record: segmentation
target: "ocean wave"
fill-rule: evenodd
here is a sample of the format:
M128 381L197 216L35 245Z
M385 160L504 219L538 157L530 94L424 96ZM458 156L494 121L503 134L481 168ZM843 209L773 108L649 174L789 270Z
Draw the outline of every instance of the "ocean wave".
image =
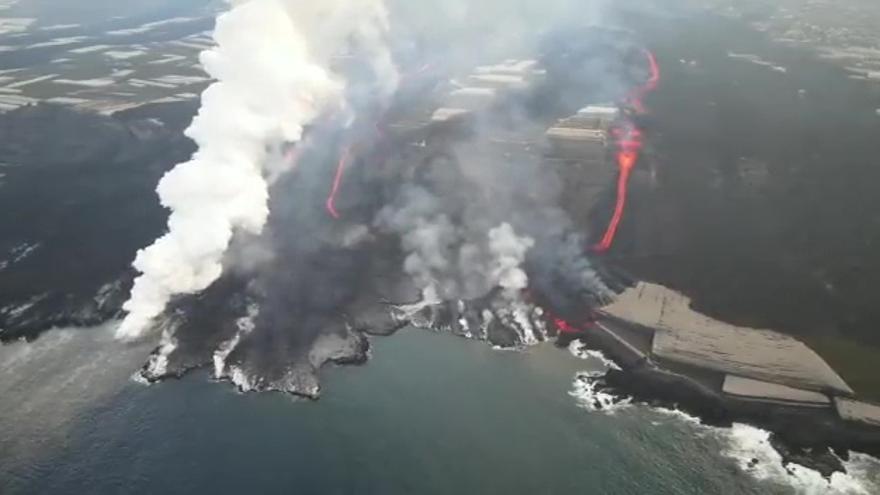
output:
M880 460L865 454L851 452L848 461L842 462L847 473L834 473L828 480L815 470L793 463L785 463L781 455L770 443L770 432L757 427L741 423L734 423L730 428L709 426L702 423L700 419L677 409L644 406L644 408L673 420L685 423L701 437L711 437L722 444L720 454L736 463L738 468L758 481L789 488L799 495L870 495L880 493ZM571 394L577 401L579 406L589 411L613 415L634 405L632 399L601 388L605 370L579 372L575 376ZM585 359L594 358L593 353L579 348L573 342L569 349L574 354ZM661 426L664 421L650 421L653 426Z
M581 359L591 359L598 360L607 369L611 369L620 370L621 368L612 360L606 356L600 351L587 348L580 340L576 339L569 344L568 349L572 355Z
M621 396L600 388L605 370L587 371L577 373L574 380L573 389L570 393L577 401L580 407L592 412L602 412L608 414L613 414L632 405L632 398Z
M619 366L600 351L587 348L584 343L577 339L570 342L568 349L571 354L580 359L596 361L601 365L600 369L579 372L575 375L573 388L569 395L574 397L581 407L589 411L613 414L617 411L627 408L632 405L632 398L615 394L611 391L601 388L603 378L609 369L620 370Z
M735 460L741 470L748 473L758 480L787 485L800 494L809 495L829 494L866 495L880 493L880 486L876 482L880 472L880 461L869 456L854 453L848 462L844 463L848 473L834 473L829 480L824 478L819 472L794 463L785 464L782 457L770 444L770 432L750 425L736 423L730 428L714 428L703 426L712 430L713 434L720 438L725 446L722 455Z
M678 409L662 407L654 407L651 408L653 412L685 422L697 426L705 426L699 418L691 415Z
M817 471L794 463L785 463L782 457L770 443L771 432L748 424L735 423L729 428L704 425L698 418L676 409L662 408L658 407L650 409L656 413L687 423L702 436L712 437L721 443L723 456L734 461L739 469L759 481L787 487L802 495L870 495L880 493L880 460L864 454L851 452L848 461L842 462L847 473L834 473L828 480Z

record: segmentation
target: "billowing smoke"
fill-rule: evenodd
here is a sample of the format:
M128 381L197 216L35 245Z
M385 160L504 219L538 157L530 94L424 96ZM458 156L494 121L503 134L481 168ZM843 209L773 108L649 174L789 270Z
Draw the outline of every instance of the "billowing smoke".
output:
M471 75L505 61L536 60L542 76L517 71L528 91L509 92L494 85L489 89L503 95L504 104L468 116L465 135L456 135L452 146L444 136L428 142L427 163L412 163L416 175L377 216L377 227L400 236L405 258L404 269L428 295L442 301L478 298L489 293L519 294L526 288L556 311L574 314L582 313L590 302L599 303L612 295L585 252L596 234L587 225L593 212L563 196L564 183L580 165L576 160L562 165L542 154L540 136L554 123L588 105L612 103L621 99L630 88L627 54L634 45L627 31L614 28L612 10L604 0L508 0L421 2L389 0L395 21L395 39L405 38L400 52L417 61L411 65L437 67L450 91L487 85ZM521 241L523 255L506 258L489 251L489 233L504 232ZM506 277L493 276L492 260L508 259ZM436 97L440 107L468 106L460 99Z
M443 146L417 167L416 178L401 187L395 199L380 210L375 223L379 229L399 236L405 256L403 267L423 292L425 301L475 300L491 294L511 304L522 298L523 289L535 289L557 309L584 308L590 301L599 302L612 294L596 272L586 254L587 241L560 205L562 184L558 175L538 156L524 154L506 156L484 150L490 145L481 135L499 131L492 122L483 122L470 142L457 145L450 151Z
M448 206L442 198L419 186L405 185L396 203L381 210L377 218L377 226L385 231L400 235L402 246L406 254L403 268L414 280L427 300L443 300L472 299L484 296L494 288L500 288L513 297L528 285L528 277L521 267L529 250L534 246L534 239L518 235L509 223L502 223L488 230L476 228L476 224L452 222Z
M615 58L616 52L581 47L594 30L577 28L572 35L544 36L568 18L558 13L576 7L574 0L550 0L552 14L533 0L514 0L550 17L533 23L498 0L478 4L461 0L434 3L386 1L395 6L393 33L379 0L304 2L300 0L251 0L238 3L217 23L217 48L204 55L206 69L219 81L205 93L204 106L188 133L200 146L198 154L165 177L158 189L163 203L172 210L169 233L139 255L135 265L142 273L125 308L131 313L118 332L127 338L159 325L167 331L142 376L150 380L179 375L200 366L213 365L216 378L229 380L246 390L282 390L315 398L320 392L317 372L325 363L354 363L367 358L368 335L389 335L407 324L424 325L509 348L540 342L550 338L545 309L555 315L578 317L610 294L587 255L594 190L584 191L590 201L571 201L582 193L571 176L590 167L556 156L544 141L547 128L592 101L570 69L580 60ZM447 122L434 116L470 103L452 98L452 91L466 84L500 84L490 105L475 105L463 120ZM588 82L604 78L603 64L588 63ZM433 20L429 30L414 29L420 19ZM448 4L454 12L429 15ZM485 78L486 68L503 72Z
M166 234L138 253L133 265L140 273L124 308L128 313L116 335L127 339L140 336L175 295L202 292L223 274L223 257L236 232L259 234L269 217L267 175L277 176L277 161L271 154L285 143L295 143L301 140L304 126L327 111L345 112L345 79L330 70L335 58L355 50L357 56L367 61L379 84L371 92L390 96L398 79L386 45L387 14L381 0L323 0L315 3L296 0L231 0L231 9L218 17L214 37L217 46L201 54L202 66L217 81L203 93L201 109L186 133L199 147L190 161L180 164L162 178L157 190L161 203L171 211Z
M533 238L517 236L512 226L506 222L489 231L488 236L489 240L488 247L491 255L490 278L492 283L511 293L516 293L528 287L528 278L522 266L527 253L535 244Z

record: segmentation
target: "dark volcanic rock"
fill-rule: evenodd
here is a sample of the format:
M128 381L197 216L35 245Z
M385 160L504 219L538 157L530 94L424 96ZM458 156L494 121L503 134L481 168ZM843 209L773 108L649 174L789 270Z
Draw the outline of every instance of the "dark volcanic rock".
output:
M361 303L351 309L346 319L353 330L367 334L378 336L388 336L392 335L408 324L407 320L396 317L394 311L394 306L389 304L373 301L371 302Z
M494 319L488 323L487 330L487 340L495 345L505 348L514 348L518 343L518 337L515 332L510 327L505 325L497 319Z
M846 470L841 459L834 454L830 448L826 447L818 447L806 449L794 448L789 445L776 434L772 434L770 438L770 442L774 449L782 456L784 464L794 463L800 465L809 467L815 470L826 478L830 478L835 472L841 472L846 473Z
M499 291L495 291L484 297L466 301L447 301L425 305L409 316L414 325L451 333L458 336L486 341L499 348L510 349L547 340L548 336L546 317L541 309L521 300L510 300Z
M127 293L132 275L129 266L137 250L150 242L163 230L166 213L157 202L154 188L163 173L192 154L193 144L179 132L193 114L194 106L179 103L176 116L152 115L151 105L140 108L138 118L105 116L81 112L66 107L40 104L0 114L0 174L0 208L4 212L0 242L0 340L36 337L42 331L55 326L93 325L116 315Z

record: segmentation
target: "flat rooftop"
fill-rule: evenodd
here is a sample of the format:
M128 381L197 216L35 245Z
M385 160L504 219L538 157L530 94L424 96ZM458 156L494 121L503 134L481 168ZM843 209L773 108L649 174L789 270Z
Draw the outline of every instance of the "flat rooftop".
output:
M724 380L722 391L729 396L739 399L760 402L766 402L789 405L820 407L831 407L831 401L827 396L818 392L799 389L783 385L727 374Z
M546 136L551 139L564 140L576 142L592 142L599 143L604 145L606 141L606 135L604 131L600 130L569 127L552 127L546 132Z
M844 420L857 422L880 427L880 405L839 397L835 399L835 405L840 416Z

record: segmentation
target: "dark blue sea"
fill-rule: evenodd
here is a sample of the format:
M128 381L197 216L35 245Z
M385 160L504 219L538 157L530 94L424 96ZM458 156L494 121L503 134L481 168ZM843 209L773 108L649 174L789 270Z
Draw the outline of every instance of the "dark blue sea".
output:
M278 394L240 394L231 385L214 383L205 372L179 380L148 386L129 378L151 348L114 342L111 328L55 330L34 343L0 347L0 494L81 494L288 493L314 494L507 493L696 494L877 493L880 463L857 456L849 463L850 475L836 475L830 484L815 473L792 466L788 474L767 442L767 433L741 424L729 430L706 427L679 413L623 404L609 410L592 411L593 394L574 385L578 371L601 371L601 359L577 357L548 343L519 352L494 350L482 343L410 328L393 337L373 340L372 360L365 366L336 368L324 373L324 395L317 403Z

